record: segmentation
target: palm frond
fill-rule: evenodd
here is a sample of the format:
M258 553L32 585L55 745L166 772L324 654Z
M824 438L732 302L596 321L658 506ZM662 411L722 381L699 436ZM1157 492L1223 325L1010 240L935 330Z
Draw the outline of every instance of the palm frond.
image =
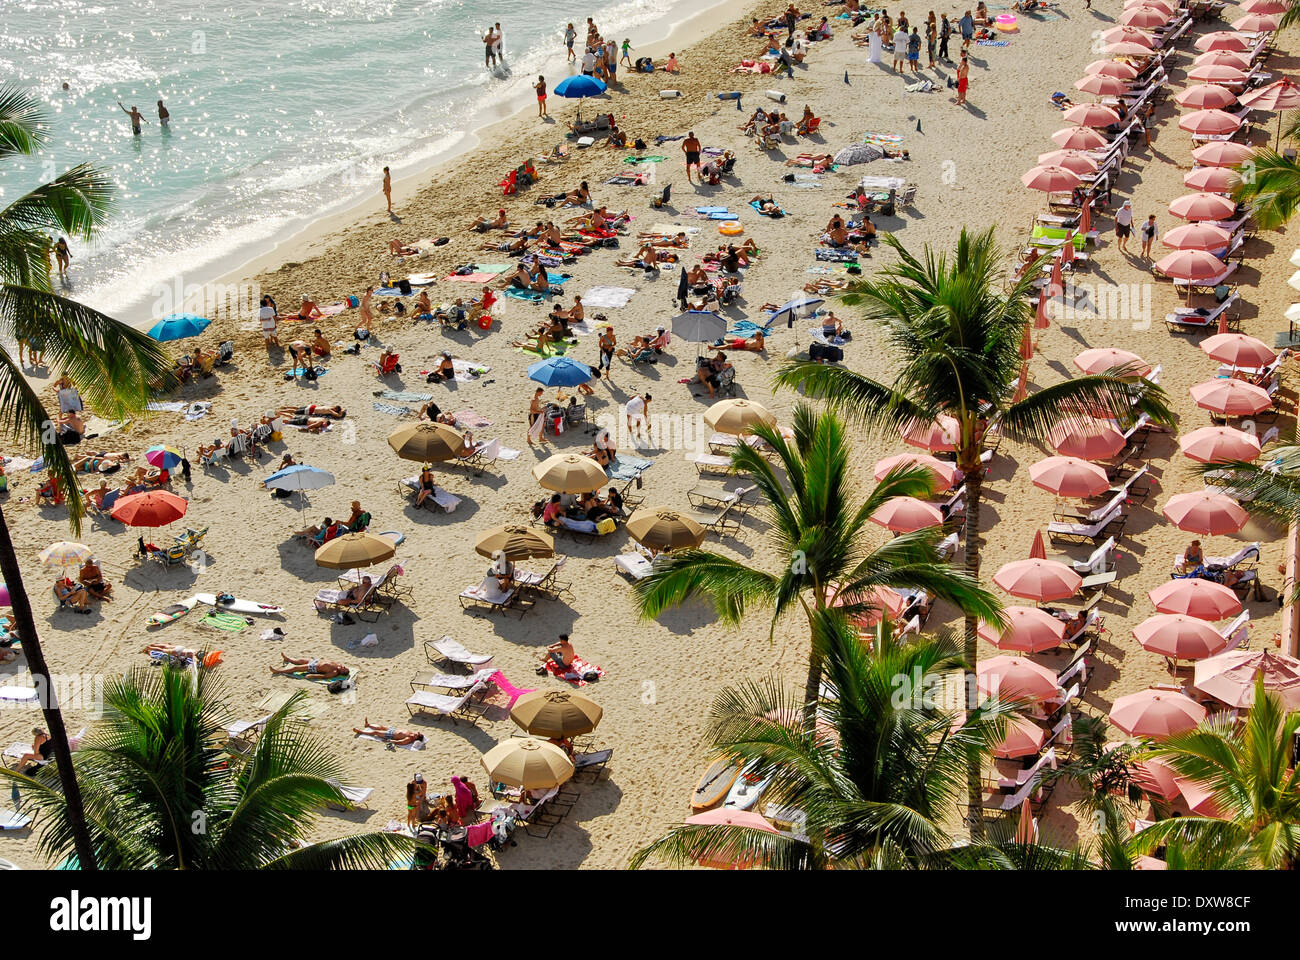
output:
M34 155L48 140L47 121L38 101L14 85L0 85L0 160L15 155Z

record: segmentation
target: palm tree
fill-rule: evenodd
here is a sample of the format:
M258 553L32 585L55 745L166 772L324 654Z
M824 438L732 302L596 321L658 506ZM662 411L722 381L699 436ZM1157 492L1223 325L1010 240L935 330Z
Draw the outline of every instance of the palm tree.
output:
M706 549L681 551L666 560L637 585L641 614L648 620L699 595L710 597L723 623L740 624L751 606L772 608L771 634L784 614L801 608L811 624L818 613L834 606L851 618L863 617L879 609L871 590L890 587L926 592L955 604L965 612L1001 623L1000 603L974 581L941 562L934 548L937 528L903 535L873 549L868 531L871 515L893 496L930 496L934 479L927 469L895 470L856 505L849 470L851 450L838 417L829 410L818 415L801 403L793 411L793 444L772 426L759 426L752 431L775 451L789 483L783 482L773 464L747 443L736 446L732 459L733 469L750 475L765 501L760 513L771 526L772 552L783 565L774 573ZM803 704L810 719L820 695L821 659L813 643Z
M105 686L105 716L74 757L97 863L108 869L289 869L386 868L394 857L411 850L408 838L388 833L358 834L314 844L305 842L324 803L344 803L341 763L309 734L299 713L305 695L300 691L269 718L247 757L233 758L223 751L224 727L235 719L211 670L139 669ZM73 853L73 832L78 819L46 767L29 777L6 769L0 773L23 788L44 817L40 848L52 861Z
M630 862L634 869L653 859L681 865L701 860L743 863L777 869L870 868L918 868L944 862L955 850L947 825L959 810L968 755L984 758L1005 732L1005 718L1014 706L992 700L969 712L962 724L942 701L945 682L960 664L960 647L950 637L919 637L909 643L896 637L888 618L881 620L869 651L841 609L818 609L810 615L814 640L835 695L819 703L815 724L797 722L805 699L775 677L722 690L712 707L706 742L719 755L752 766L755 776L772 776L761 801L797 811L800 820L793 832L774 834L739 826L682 824L637 852Z
M1247 203L1258 226L1263 229L1279 229L1289 221L1300 207L1300 163L1264 145L1257 149L1249 162L1250 171L1233 190L1234 200ZM1300 130L1294 123L1284 132L1287 139L1295 139Z
M1025 295L1031 290L1032 273L1003 290L1000 279L1002 261L992 230L972 236L964 228L951 257L927 247L921 257L914 256L892 235L884 241L897 252L898 262L852 287L844 302L862 305L864 318L878 324L899 361L890 383L845 368L806 361L789 361L779 373L776 381L853 414L878 437L933 422L942 414L956 419L955 454L957 467L966 474L966 534L964 563L967 576L978 582L980 567L981 458L996 422L999 432L1018 440L1039 440L1057 423L1086 417L1081 411L1109 416L1126 424L1143 412L1156 422L1171 422L1164 392L1123 367L1098 375L1076 377L1044 388L1018 401L1013 394L1022 363L1019 347L1034 310ZM974 671L979 612L967 609L965 625L966 671ZM968 772L969 819L979 837L979 770L973 766Z
M0 210L0 344L16 341L41 345L50 364L63 372L96 412L111 419L124 417L145 408L149 380L166 379L170 364L158 344L144 334L52 291L49 257L51 231L89 240L110 209L110 186L107 177L85 163L19 197ZM66 733L3 511L0 509L0 572L9 589L15 624L41 697L44 715L67 800L74 814L73 829L82 866L94 870L95 862L85 826L77 823L81 804ZM66 493L73 534L79 532L83 506L77 477L64 447L56 439L52 418L10 353L0 345L0 432L14 441L41 448L47 466ZM48 124L36 100L10 87L0 85L0 160L37 153L48 140Z
M1169 764L1180 776L1207 786L1222 817L1190 816L1158 821L1138 835L1144 853L1172 837L1214 848L1236 850L1251 858L1259 868L1292 869L1300 852L1300 785L1292 758L1296 733L1300 728L1300 712L1289 712L1276 694L1264 688L1262 678L1257 681L1254 704L1242 722L1224 713L1213 715L1191 731L1168 738L1147 753Z

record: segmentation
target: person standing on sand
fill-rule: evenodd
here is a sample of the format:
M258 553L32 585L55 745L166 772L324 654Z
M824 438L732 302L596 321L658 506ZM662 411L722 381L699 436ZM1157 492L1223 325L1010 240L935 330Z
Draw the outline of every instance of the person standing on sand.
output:
M141 136L141 123L146 122L137 107L133 106L129 110L123 106L120 100L117 102L119 107L131 118L132 130L134 136Z
M966 10L959 22L960 31L963 39L962 46L963 51L967 50L974 36L974 20L970 10Z
M629 38L625 38L622 43L621 52L621 57L620 64L626 64L630 69L634 66L630 60L630 52L632 49Z
M694 131L689 131L687 138L683 141L682 148L685 155L685 160L688 183L692 182L691 177L691 167L699 168L702 148L700 141L695 137Z
M935 60L938 28L935 13L930 10L926 24L926 43L930 70L936 67Z
M953 30L952 25L946 13L942 15L939 30L939 48L938 53L939 59L946 63L950 62L949 51L949 40Z
M908 34L901 21L893 37L893 67L894 71L902 72L904 67L908 40Z
M1148 216L1146 223L1141 227L1140 234L1142 243L1141 248L1141 255L1144 260L1151 260L1150 251L1154 240L1158 235L1158 230L1156 220L1156 215L1153 214Z
M1115 213L1115 231L1117 239L1117 245L1120 252L1128 255L1127 244L1131 234L1133 217L1131 200L1125 200L1121 208Z
M387 212L391 215L393 211L392 208L391 185L391 176L389 166L383 167L383 176L382 191L386 199L387 207Z
M538 104L539 118L545 118L547 115L546 103L547 97L547 87L545 79L543 75L539 75L538 82L533 85L536 92Z
M921 43L921 39L918 27L913 27L907 43L908 49L907 58L910 65L910 69L913 74L919 73L919 62Z
M604 369L606 380L612 382L611 369L612 359L615 353L617 341L611 324L606 324L599 338L599 346L600 356L597 370Z
M544 442L544 424L542 420L545 405L543 398L544 391L543 387L537 387L530 403L528 417L529 428L526 439L530 446L539 441Z
M567 62L573 62L577 59L574 50L574 45L576 38L576 31L573 23L569 23L566 29L564 36L565 43L567 50Z
M359 308L361 313L362 326L366 331L368 335L371 331L371 325L373 318L370 305L374 289L373 286L367 288L361 300Z
M957 93L956 105L965 105L967 92L969 81L969 63L967 54L963 51L957 71Z

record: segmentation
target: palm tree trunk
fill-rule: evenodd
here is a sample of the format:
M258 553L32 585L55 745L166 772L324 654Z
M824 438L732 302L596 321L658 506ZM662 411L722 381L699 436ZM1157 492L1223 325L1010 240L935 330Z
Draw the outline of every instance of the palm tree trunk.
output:
M982 492L982 474L978 448L975 452L973 465L966 472L966 532L964 554L964 564L967 574L978 580L980 564L980 504ZM974 753L967 761L968 819L972 844L984 841L981 757ZM976 617L969 615L964 619L964 682L963 697L972 697L976 688L975 667L977 656L977 636L978 622ZM974 703L968 702L964 705L969 709L974 707Z
M806 728L810 730L815 728L817 706L819 702L822 670L822 659L816 638L813 638L810 649L810 658L808 674L805 689L804 712L804 720Z
M83 870L96 870L96 861L84 813L82 800L72 761L71 750L61 712L54 694L54 684L38 639L33 615L2 509L0 509L0 572L9 591L14 619L32 676L41 694L43 715L51 738L59 777L62 785L79 866Z

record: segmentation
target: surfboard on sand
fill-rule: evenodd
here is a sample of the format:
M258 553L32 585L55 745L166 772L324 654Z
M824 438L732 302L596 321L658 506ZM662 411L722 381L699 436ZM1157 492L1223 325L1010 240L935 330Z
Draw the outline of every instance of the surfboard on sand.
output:
M754 765L750 764L740 772L728 793L723 806L730 809L748 810L753 807L770 782L771 777L760 777L752 772Z
M701 778L694 792L691 805L694 810L702 810L710 808L721 802L727 795L740 772L740 764L736 761L724 758L720 758L710 765Z
M248 615L274 616L282 613L284 609L279 606L255 602L237 598L229 603L218 603L215 595L209 594L199 594L195 596L197 602L212 606L217 609L222 611Z
M178 620L192 610L198 602L198 597L191 597L177 603L169 605L149 617L146 622L146 627L159 627Z

